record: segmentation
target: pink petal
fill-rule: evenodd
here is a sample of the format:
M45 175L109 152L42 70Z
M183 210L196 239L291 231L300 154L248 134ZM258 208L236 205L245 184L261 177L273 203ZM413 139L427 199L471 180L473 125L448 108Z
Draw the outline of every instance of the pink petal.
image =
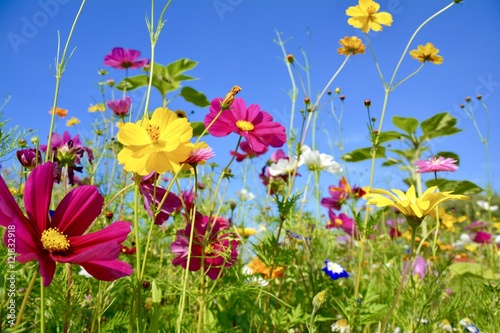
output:
M40 274L43 278L43 283L45 287L49 286L51 283L53 279L55 272L56 268L56 264L49 256L45 255L39 257L40 270Z
M34 229L41 235L42 231L46 230L49 224L49 217L48 213L51 199L52 190L54 182L54 171L53 163L47 162L35 168L28 177L25 188L24 198L25 206L29 220L34 224Z
M97 187L88 185L83 185L74 189L67 194L60 203L55 212L52 221L52 226L58 227L61 232L70 237L82 235L94 220L100 215L104 199L102 195L98 193Z
M113 281L117 279L122 277L131 275L133 273L133 269L131 265L125 262L118 260L114 260L112 261L95 261L83 263L81 265L84 269L94 277L99 280L108 281Z

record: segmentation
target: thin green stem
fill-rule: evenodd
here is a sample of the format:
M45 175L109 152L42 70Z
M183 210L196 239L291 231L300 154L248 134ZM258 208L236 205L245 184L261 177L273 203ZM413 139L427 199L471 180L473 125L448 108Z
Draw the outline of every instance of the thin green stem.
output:
M43 333L45 332L45 288L43 284L43 276L40 280L40 332Z
M17 326L21 323L25 308L26 308L27 302L32 291L34 287L36 280L38 276L38 270L35 270L31 279L27 290L23 298L19 312L17 315L15 326Z

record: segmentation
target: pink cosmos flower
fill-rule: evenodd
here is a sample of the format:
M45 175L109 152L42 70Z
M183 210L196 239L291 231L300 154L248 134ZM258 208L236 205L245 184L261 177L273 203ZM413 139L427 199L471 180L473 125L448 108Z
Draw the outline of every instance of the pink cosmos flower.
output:
M131 102L132 102L130 97L126 96L125 98L117 100L110 100L106 102L107 106L112 110L115 115L121 117L125 117L128 113L130 109Z
M232 266L236 262L238 254L237 249L239 241L238 236L234 233L225 231L229 226L229 222L221 218L215 220L212 218L209 226L209 218L198 213L194 222L194 234L193 243L191 249L191 255L189 267L189 271L198 271L203 267L204 272L213 280L219 278L222 274L221 272L223 268ZM175 256L172 263L180 266L186 269L189 252L189 238L191 230L191 223L188 223L185 229L178 231L176 240L172 243L170 247Z
M490 244L491 242L491 238L492 238L491 234L483 231L478 231L473 239L473 242L483 244Z
M91 149L82 145L78 135L75 135L72 139L69 132L65 131L62 136L56 133L52 133L51 144L51 149L52 161L57 162L57 168L59 172L56 175L56 182L59 182L61 177L61 171L62 167L66 167L68 175L68 180L70 185L74 185L74 171L81 173L83 170L83 166L79 165L81 160L86 152L90 164L93 160L93 153ZM47 145L41 145L40 150L46 153Z
M159 186L155 186L154 182L157 175L150 175L142 178L143 180L140 185L139 189L144 199L144 206L148 214L152 219L154 215L152 207L156 207L159 211L154 222L157 225L162 225L176 209L181 204L181 200L173 193L169 192L161 207L162 208L158 208L166 193L165 189Z
M346 234L352 237L358 237L356 226L354 219L351 218L346 215L347 214L341 213L338 215L330 208L328 213L330 220L326 227L327 229L334 228L338 228L344 230Z
M214 153L212 148L207 145L206 143L200 142L195 147L190 153L189 157L183 162L185 164L189 166L187 169L190 169L192 165L193 166L197 165L198 164L204 164L207 160L212 158L215 157L215 153Z
M456 164L457 160L450 158L445 158L441 156L436 157L432 157L427 160L419 160L414 163L417 168L417 172L420 173L436 172L443 171L447 171L454 172L459 168Z
M211 135L218 137L223 137L228 135L233 132L244 137L253 151L257 153L263 153L269 146L276 147L281 147L286 141L286 135L284 126L278 123L273 121L273 117L266 112L260 110L260 106L256 104L252 104L247 108L243 99L239 98L235 98L230 110L224 111L208 130ZM205 127L208 127L220 111L222 99L218 97L211 102L210 112L205 117L204 121Z
M256 152L251 149L250 145L246 141L242 141L239 146L240 149L244 152L243 154L236 151L230 151L231 156L235 155L236 157L236 161L239 162L243 161L247 158L251 158L259 156L267 152L269 148L267 148L263 151L259 153Z
M136 68L140 68L144 66L149 64L149 59L141 59L135 60L140 56L140 52L136 50L128 49L117 47L112 50L110 54L106 55L104 58L104 65L109 66L120 69Z
M0 225L15 229L16 237L16 260L22 263L34 260L38 260L44 285L49 286L55 273L56 267L56 262L78 264L98 280L111 281L130 274L134 271L130 265L117 259L121 250L120 244L125 240L130 232L131 227L130 223L121 221L113 223L100 231L84 234L95 219L100 215L104 199L95 186L84 185L70 191L60 202L51 218L49 214L49 210L54 179L54 163L48 162L35 168L27 179L24 196L24 201L27 217L23 213L10 193L3 179L0 176ZM8 244L7 233L4 244Z

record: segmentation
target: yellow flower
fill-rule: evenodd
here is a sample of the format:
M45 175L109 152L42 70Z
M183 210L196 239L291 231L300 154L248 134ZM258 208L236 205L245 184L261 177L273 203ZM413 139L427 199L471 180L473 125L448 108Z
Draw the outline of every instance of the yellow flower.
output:
M423 194L421 198L417 198L414 186L412 185L405 194L405 193L397 189L392 189L393 194L386 190L380 189L371 189L364 197L369 200L367 204L379 207L385 207L387 206L396 208L406 217L409 224L413 227L419 226L422 220L434 210L440 203L451 200L468 200L469 198L463 195L452 195L452 191L446 192L435 192L437 186L429 187Z
M117 157L120 164L124 164L124 170L134 172L140 175L147 175L154 171L161 174L167 171L176 172L181 169L181 163L187 159L195 146L189 140L192 138L193 132L192 128L186 118L178 118L177 114L166 108L158 108L153 112L151 119L147 119L140 120L136 123L126 123L121 126L118 132L117 137L118 141L124 145Z
M417 49L415 50L411 50L410 53L411 57L423 63L427 61L428 61L437 65L443 63L443 57L438 55L439 49L435 48L435 46L430 42L425 45L419 45Z
M356 28L360 28L363 32L367 33L371 30L376 31L382 31L382 25L391 26L393 21L391 13L383 12L377 13L380 7L380 5L372 0L359 0L359 4L356 6L351 6L346 10L346 14L352 17L348 19L348 24Z
M362 42L362 40L355 36L351 37L347 36L342 39L338 42L343 46L339 48L338 49L338 53L343 55L347 55L364 54L365 52L366 47L365 46Z
M248 265L252 272L252 274L256 274L258 273L263 275L266 279L270 277L271 272L271 268L266 266L258 257L255 257ZM281 266L277 266L279 267L275 267L272 271L272 277L270 278L279 278L283 277L285 268Z
M68 127L70 127L76 125L80 123L80 120L78 118L74 117L70 118L72 119L67 120L66 125Z
M61 118L67 117L68 111L67 109L63 109L58 107L56 107L55 112L55 114ZM55 109L51 109L50 111L49 109L49 114L52 114L54 110Z
M460 218L456 218L456 217L450 214L446 213L444 207L440 207L438 208L439 220L440 224L444 227L445 230L454 231L455 231L454 224L455 223L459 223L463 222L467 220L467 216L461 216ZM436 220L436 211L434 210L430 212L430 216L434 219Z
M236 232L242 237L247 238L251 236L256 234L257 232L258 231L254 228L244 228L238 227L237 229L236 227Z
M93 105L91 104L88 109L88 112L95 112L99 111L102 112L106 110L106 105L105 107L104 103L100 103Z

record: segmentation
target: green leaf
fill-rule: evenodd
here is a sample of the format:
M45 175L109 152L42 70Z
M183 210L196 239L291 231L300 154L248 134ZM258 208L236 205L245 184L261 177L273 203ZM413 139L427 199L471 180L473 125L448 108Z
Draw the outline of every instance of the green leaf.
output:
M389 157L386 161L382 163L382 166L390 166L399 164L403 164L401 160L396 159Z
M487 280L493 279L497 280L500 279L500 274L494 272L490 269L483 265L479 263L469 263L471 262L464 263L455 263L451 264L448 268L453 276L460 275L472 274L473 275L482 277Z
M413 118L407 118L395 116L392 119L393 124L398 128L403 130L409 134L411 134L415 132L417 128L419 123L417 119Z
M443 113L439 113L428 119L423 121L420 125L424 134L421 138L420 142L424 139L429 139L441 136L446 136L454 134L462 130L456 127L457 119L452 116L449 113L445 112Z
M404 150L395 149L391 149L390 152L392 152L409 161L410 161L413 159L414 155L414 151L410 149Z
M357 162L370 159L372 158L371 154L372 148L360 148L362 149L357 149L351 152L346 154L341 157L344 161L351 162ZM381 146L376 150L376 158L384 158L386 157L385 152L385 147Z
M182 58L178 60L171 63L166 66L166 71L171 77L175 78L182 73L192 69L199 63L186 58Z
M122 91L125 90L130 91L138 88L143 86L147 86L149 82L149 78L147 75L141 74L143 75L139 75L131 77L126 78L114 87Z
M193 136L196 137L201 135L205 129L204 123L202 122L191 122L190 124L193 129ZM207 135L208 133L208 132L204 134Z
M379 143L383 143L388 141L397 140L401 139L403 135L401 133L394 131L387 131L385 132L381 132L379 136Z
M453 195L454 194L472 195L482 193L483 189L474 183L467 180L461 181L441 179L437 180L433 179L426 182L427 187L435 186L437 185L440 191L444 192L445 191L454 191Z
M207 98L204 94L190 87L185 87L181 89L180 95L187 101L197 106L204 107L206 107L210 105L210 103Z

